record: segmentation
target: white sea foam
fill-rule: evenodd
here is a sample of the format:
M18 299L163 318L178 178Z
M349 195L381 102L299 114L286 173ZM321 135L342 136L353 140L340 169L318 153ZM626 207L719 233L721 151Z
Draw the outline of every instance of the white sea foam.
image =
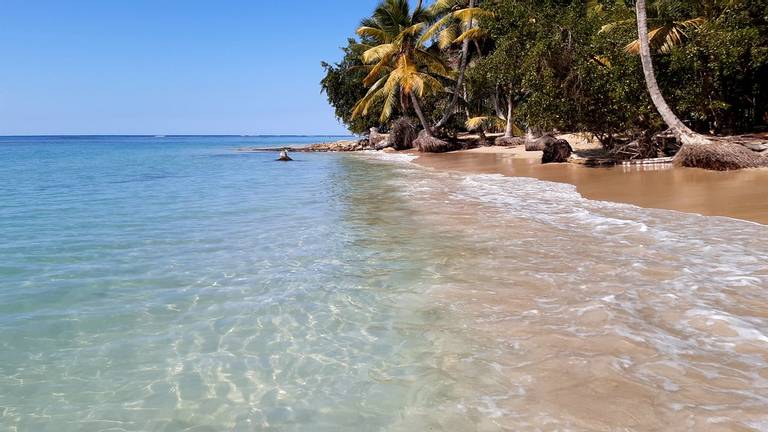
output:
M367 151L363 151L356 154L369 158L377 160L392 162L399 162L404 163L411 162L419 157L417 155L400 153L391 153L380 151L376 151L371 150Z
M456 374L474 376L480 368L493 377L465 388L465 392L478 391L476 400L463 405L483 413L514 413L506 427L535 431L544 419L556 428L586 430L589 416L596 417L588 397L575 406L568 400L590 382L617 381L611 404L636 412L653 412L640 429L703 429L708 424L719 424L725 429L763 425L768 421L768 319L765 301L768 291L768 226L726 218L705 216L584 199L572 185L496 175L473 175L400 167L400 175L390 180L413 204L417 219L429 226L445 227L451 238L465 235L467 246L445 271L459 279L449 284L437 277L432 293L451 302L477 350ZM507 396L511 372L535 377L522 387L522 394L539 394L539 400ZM596 422L627 428L620 418L604 417ZM568 391L552 391L552 379L572 384ZM607 370L584 360L607 358ZM564 373L538 366L551 363L559 364ZM580 427L566 419L571 415L584 421Z

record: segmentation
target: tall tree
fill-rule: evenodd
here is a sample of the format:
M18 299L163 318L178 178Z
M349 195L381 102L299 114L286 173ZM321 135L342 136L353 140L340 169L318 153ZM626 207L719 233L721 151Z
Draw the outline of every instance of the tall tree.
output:
M690 145L705 144L711 142L708 138L695 132L686 126L674 113L665 100L661 92L656 79L655 72L651 55L651 51L647 23L646 0L636 0L637 25L639 40L640 55L647 88L650 96L656 108L664 121L676 136L681 144L686 145Z
M369 88L368 92L355 106L352 116L367 115L370 109L378 103L383 102L380 119L383 123L391 116L394 106L399 102L404 112L410 104L427 134L432 135L432 129L421 105L421 100L426 94L441 92L444 88L439 78L449 76L449 70L438 53L426 48L423 36L430 18L430 12L423 7L421 2L411 11L407 0L384 0L376 9L371 18L364 20L357 32L367 42L367 49L362 55L363 62L371 67L369 74L363 80L364 85Z
M459 54L458 74L452 95L442 117L438 122L435 127L439 129L445 126L455 112L464 83L470 56L470 42L476 42L487 34L478 25L478 19L483 16L493 15L486 10L476 7L478 0L436 0L430 9L437 20L423 35L422 39L426 41L437 35L438 46L445 51L455 44L461 44L461 50Z

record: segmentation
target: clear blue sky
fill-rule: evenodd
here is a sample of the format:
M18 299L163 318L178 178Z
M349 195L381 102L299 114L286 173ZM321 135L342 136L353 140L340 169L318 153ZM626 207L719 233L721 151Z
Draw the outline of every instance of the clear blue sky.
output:
M342 55L339 48L354 31L361 18L372 12L377 0L301 0L285 1L239 0L0 0L0 135L61 134L325 134L347 132L335 119L318 84L323 75L321 60L338 61Z

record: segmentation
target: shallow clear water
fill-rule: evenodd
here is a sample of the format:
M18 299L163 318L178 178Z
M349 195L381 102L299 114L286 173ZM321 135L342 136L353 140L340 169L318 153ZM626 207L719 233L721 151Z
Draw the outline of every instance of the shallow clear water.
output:
M1 138L0 143L0 430L31 431L479 430L768 430L768 228L757 224L583 200L570 186L523 179L439 173L412 166L405 158L375 155L300 154L294 164L273 163L274 154L235 154L233 147L311 142L317 138Z
M0 425L20 430L183 430L195 426L208 430L300 429L310 423L317 430L355 429L363 422L374 428L385 426L403 409L416 383L431 372L422 354L428 348L417 334L429 316L409 281L418 270L397 243L397 220L387 221L387 213L397 213L397 202L375 214L366 202L388 173L351 158L328 155L298 155L295 164L275 163L273 154L236 154L230 149L243 145L274 145L276 140L188 138L113 138L109 139L5 140L0 147L0 379Z

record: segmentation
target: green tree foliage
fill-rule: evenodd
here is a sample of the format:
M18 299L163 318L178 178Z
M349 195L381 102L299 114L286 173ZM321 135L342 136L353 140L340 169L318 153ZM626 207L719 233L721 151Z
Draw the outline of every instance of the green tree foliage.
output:
M515 101L516 123L532 129L547 130L586 130L594 133L605 141L617 134L629 132L647 126L648 120L642 113L652 107L646 97L639 62L623 52L617 40L622 35L615 33L600 36L601 20L579 1L531 0L516 1L508 0L493 5L495 17L484 22L496 44L491 53L472 70L472 79L478 82L475 87L488 87L491 83L499 88L502 95Z
M334 107L336 116L352 133L359 134L365 133L372 127L385 127L374 112L356 117L352 116L353 110L358 101L365 96L368 90L363 84L363 80L368 74L368 68L363 64L361 57L366 48L353 39L349 39L346 47L342 48L344 52L344 56L341 62L334 64L323 62L322 65L327 73L321 82L321 88L326 95L330 104ZM398 106L393 109L398 110Z
M363 62L371 67L367 76L363 80L363 84L370 89L354 108L353 117L368 114L374 106L381 104L380 119L383 122L388 120L398 102L403 111L412 106L425 131L431 135L431 126L421 107L423 96L440 92L444 87L439 78L448 76L450 72L439 51L426 46L425 30L432 17L430 12L422 6L421 1L412 11L407 0L384 0L376 9L372 17L363 21L357 32L363 39L367 49L361 56Z
M634 1L626 0L488 0L479 2L439 0L416 12L425 14L414 19L412 10L404 12L404 25L378 27L390 33L364 30L358 42L349 41L342 64L326 67L327 75L322 85L341 120L359 133L391 116L402 116L411 103L398 91L408 85L407 97L414 89L429 88L429 92L419 93L425 122L438 125L448 111L458 113L452 123L497 130L521 128L594 132L604 143L666 128L648 95L637 47ZM648 0L649 36L658 84L671 107L683 122L698 132L732 134L768 127L768 0ZM376 76L382 90L396 69L409 66L394 77L419 77L424 83L396 82L375 97L366 88ZM367 96L372 105L355 120L351 115L356 103ZM472 33L471 57L464 54L469 37L461 38L461 31ZM364 51L356 43L379 48L364 61ZM405 0L386 0L381 7ZM448 65L452 70L446 74L439 65ZM379 73L371 75L371 67L379 67ZM363 22L376 23L376 15Z
M670 99L696 129L707 132L730 134L751 130L756 125L768 123L766 116L768 112L768 1L752 1L736 2L713 18L705 25L689 33L686 43L662 60L662 79Z

